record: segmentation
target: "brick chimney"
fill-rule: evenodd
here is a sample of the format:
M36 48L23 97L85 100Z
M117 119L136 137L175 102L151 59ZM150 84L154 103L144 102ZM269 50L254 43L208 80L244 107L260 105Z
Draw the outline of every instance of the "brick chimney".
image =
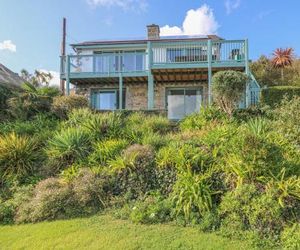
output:
M152 24L147 26L148 39L151 40L155 40L160 39L160 30L159 26L155 24Z

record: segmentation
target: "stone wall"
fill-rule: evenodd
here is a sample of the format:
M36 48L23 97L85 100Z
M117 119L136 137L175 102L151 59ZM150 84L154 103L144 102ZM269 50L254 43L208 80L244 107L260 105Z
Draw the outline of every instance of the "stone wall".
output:
M147 110L147 84L126 84L125 82L124 87L126 90L126 109L131 110ZM154 101L155 109L162 110L166 109L165 105L166 99L166 89L170 88L191 87L203 87L203 104L206 105L208 97L208 93L207 84L202 83L202 84L197 83L193 84L175 83L177 84L168 84L156 83L154 90L155 91L154 96ZM78 85L77 86L74 93L82 95L85 95L88 99L92 89L118 89L118 84L86 84Z

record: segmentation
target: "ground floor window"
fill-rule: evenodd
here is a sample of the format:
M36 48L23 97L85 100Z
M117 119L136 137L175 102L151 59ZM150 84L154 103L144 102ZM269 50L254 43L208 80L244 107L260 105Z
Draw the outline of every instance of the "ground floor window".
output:
M119 109L120 98L119 95L119 90L117 89L96 89L91 91L91 105L93 109L100 110L114 110ZM123 95L122 100L122 109L125 109L125 101L126 93L125 89L123 89L122 94Z
M178 120L184 118L185 116L195 112L199 112L201 106L202 98L202 88L177 88L175 89L167 89L166 93L167 95L167 99L166 97L167 102L168 118L174 120Z

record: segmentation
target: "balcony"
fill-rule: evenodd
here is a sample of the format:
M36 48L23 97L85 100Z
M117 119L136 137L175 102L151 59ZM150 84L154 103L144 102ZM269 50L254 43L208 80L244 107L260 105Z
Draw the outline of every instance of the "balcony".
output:
M68 57L69 70L70 78L101 77L117 77L121 73L128 76L147 75L145 73L148 69L145 52L123 53L106 53L87 55L71 55L66 58L61 58L61 74L65 76L67 67L66 61Z
M214 41L210 40L208 41L179 41L169 42L157 41L149 42L147 49L145 44L144 51L128 52L125 51L121 52L107 53L105 52L97 54L85 55L72 55L61 58L61 72L62 78L66 78L68 72L70 79L75 78L117 77L121 74L124 76L147 76L150 67L152 69L203 68L207 68L245 67L248 59L248 50L246 40L222 40ZM117 44L115 49L118 49Z
M156 42L152 44L153 58L153 64L152 68L191 68L208 67L208 63L212 63L212 67L234 67L245 66L246 54L247 53L245 44L245 40L221 40L223 41L201 42L197 41L193 42L181 42L171 43Z

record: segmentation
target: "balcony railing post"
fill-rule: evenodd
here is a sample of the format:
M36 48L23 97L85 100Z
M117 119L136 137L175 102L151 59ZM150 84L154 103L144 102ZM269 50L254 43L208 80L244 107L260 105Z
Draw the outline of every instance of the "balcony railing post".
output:
M68 54L66 57L66 93L68 97L70 94L70 57Z
M119 110L122 110L123 106L122 103L123 105L123 80L122 73L119 73L119 108L118 106Z
M207 42L207 49L208 65L208 104L211 105L212 103L212 92L211 88L212 82L212 41L209 39Z
M245 42L244 50L245 48L245 73L248 75L246 76L250 76L249 63L249 54L248 39L245 39L244 44ZM250 87L250 83L248 82L247 81L245 93L246 97L245 100L245 104L246 108L249 107L250 103L250 93L249 89Z
M153 76L151 71L153 60L152 46L151 41L148 41L147 45L148 55L148 109L150 110L154 108L154 81Z

